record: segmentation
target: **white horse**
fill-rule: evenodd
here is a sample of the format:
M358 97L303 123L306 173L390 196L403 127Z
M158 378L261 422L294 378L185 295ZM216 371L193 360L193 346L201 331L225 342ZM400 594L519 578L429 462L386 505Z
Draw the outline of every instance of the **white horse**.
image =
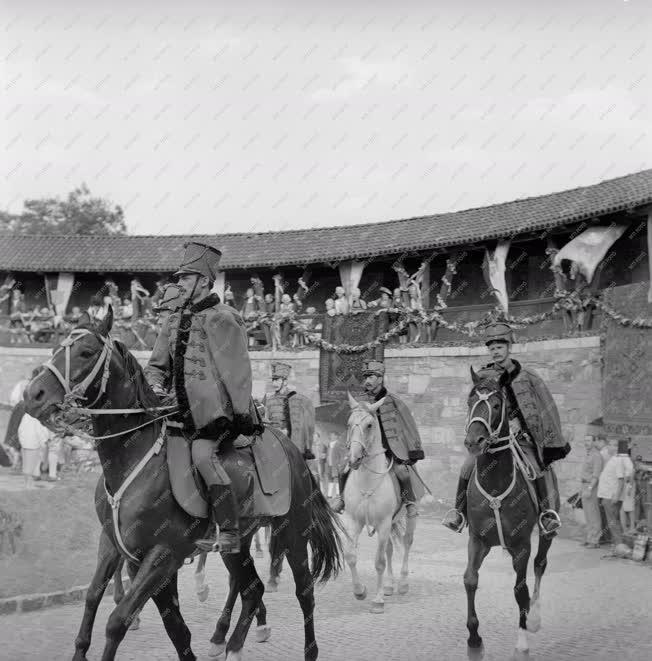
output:
M377 574L377 591L371 607L371 613L384 613L384 597L392 595L395 587L392 565L393 546L392 537L403 544L403 560L398 587L398 594L405 594L409 591L408 574L409 551L412 545L416 519L407 517L391 472L392 462L387 460L383 446L380 427L376 413L384 399L372 404L356 401L349 393L349 402L352 410L348 421L347 442L351 472L346 484L343 496L345 505L343 516L349 537L346 544L345 558L351 570L354 596L360 600L366 599L367 591L358 574L356 566L359 536L366 525L369 536L376 534L378 542L375 563Z

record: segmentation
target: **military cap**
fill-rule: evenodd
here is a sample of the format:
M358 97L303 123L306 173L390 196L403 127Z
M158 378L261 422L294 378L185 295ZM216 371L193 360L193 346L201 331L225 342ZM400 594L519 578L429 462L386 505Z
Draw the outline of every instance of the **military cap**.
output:
M287 364L279 362L273 362L271 366L272 370L272 379L278 378L282 378L287 379L289 376L291 370L291 366Z
M510 326L503 322L494 322L486 328L485 335L485 344L487 345L493 341L502 341L510 343L514 342L513 332Z
M381 293L385 293L391 297L393 294L391 290L386 287L380 287L379 290Z
M197 274L208 277L213 282L215 281L221 256L221 251L207 244L192 241L184 243L185 254L181 266L173 275L176 276L187 274Z
M380 376L384 376L385 371L385 367L383 362L375 360L369 360L364 362L362 376L366 376L374 374Z

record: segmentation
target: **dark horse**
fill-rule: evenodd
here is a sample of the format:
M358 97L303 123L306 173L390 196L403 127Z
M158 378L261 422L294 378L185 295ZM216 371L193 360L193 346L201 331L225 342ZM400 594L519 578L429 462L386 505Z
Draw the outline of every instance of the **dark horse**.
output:
M51 425L68 403L83 400L87 409L149 409L143 413L93 415L94 436L105 437L96 444L103 471L95 492L97 514L102 525L97 568L89 588L73 661L84 661L90 645L93 624L104 589L124 556L132 585L108 618L102 661L112 661L131 621L151 597L154 601L180 660L191 661L197 659L190 646L191 636L178 607L177 574L185 559L196 551L195 540L207 535L209 521L188 515L171 496L171 488L165 451L153 453L121 497L119 512L119 527L126 554L114 532L114 512L106 492L114 497L144 456L157 447L163 424L150 410L160 404L145 379L142 367L122 344L111 339L112 310L98 326L88 324L73 330L41 372L31 380L24 393L27 412ZM305 659L312 661L318 657L313 624L314 583L331 580L342 568L342 553L337 522L298 450L287 438L282 439L290 463L291 501L287 515L270 519L274 547L285 553L294 576L297 598L304 615ZM261 605L264 590L248 548L260 521L242 520L243 539L240 553L221 556L242 600L242 612L226 647L227 659L238 661L251 623ZM225 633L217 628L212 640L216 642ZM311 551L312 569L308 562L308 543Z
M473 649L482 647L482 639L478 633L479 621L474 607L480 566L492 547L502 545L511 557L516 576L514 592L519 608L519 625L516 647L517 653L526 653L528 649L527 630L534 632L540 629L540 583L547 564L547 554L553 539L539 534L538 551L534 561L535 584L532 599L529 594L526 577L531 548L531 534L539 518L527 479L518 466L527 466L510 431L502 380L482 379L470 368L474 385L468 398L469 414L464 445L476 458L475 469L467 490L467 509L469 530L468 563L464 576L468 604L467 627L469 631L468 646Z

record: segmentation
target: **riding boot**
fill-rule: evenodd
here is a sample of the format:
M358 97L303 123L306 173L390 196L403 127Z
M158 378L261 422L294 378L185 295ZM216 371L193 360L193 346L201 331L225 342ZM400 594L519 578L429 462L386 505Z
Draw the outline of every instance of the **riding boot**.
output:
M395 474L399 483L400 493L402 502L405 504L408 518L413 518L417 516L416 499L409 470L406 466L397 466L395 463L394 468Z
M339 494L335 498L331 506L333 510L337 513L341 513L345 510L344 495L344 491L346 483L350 474L350 469L348 469L338 475L339 490Z
M455 509L450 509L445 515L441 524L455 532L461 533L466 525L467 515L467 489L469 480L460 476L458 483L456 498L456 504Z
M196 545L203 550L218 551L222 553L239 553L241 544L238 517L238 504L231 484L222 484L220 485L212 485L208 487L209 500L211 504L213 517L219 531L217 543L212 539L197 540Z
M540 510L539 519L540 532L544 535L552 535L556 530L560 528L562 524L559 515L555 510L551 508L548 495L548 486L546 482L545 476L540 476L534 482L535 489L537 496Z

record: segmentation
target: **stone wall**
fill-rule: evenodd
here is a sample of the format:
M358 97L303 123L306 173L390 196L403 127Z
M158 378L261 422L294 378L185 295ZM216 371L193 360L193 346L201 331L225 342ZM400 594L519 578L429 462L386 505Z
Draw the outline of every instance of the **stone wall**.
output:
M421 433L427 459L419 463L420 472L436 498L449 502L453 494L459 468L465 457L463 438L466 413L466 395L470 386L469 366L480 367L487 359L484 346L456 347L389 349L385 351L387 387L402 397L413 412ZM583 438L588 423L601 415L601 367L599 337L591 337L523 343L514 345L514 356L526 365L536 370L547 383L559 407L565 434L574 446L566 461L556 463L562 494L568 496L576 490L580 464L584 456ZM36 365L48 359L51 354L47 349L0 348L0 403L6 403L13 385ZM318 351L278 352L273 357L292 364L291 385L311 397L315 405L319 404L318 374L319 360ZM271 388L269 375L272 354L268 352L252 353L254 396L260 397ZM148 352L134 352L142 365L147 361Z

